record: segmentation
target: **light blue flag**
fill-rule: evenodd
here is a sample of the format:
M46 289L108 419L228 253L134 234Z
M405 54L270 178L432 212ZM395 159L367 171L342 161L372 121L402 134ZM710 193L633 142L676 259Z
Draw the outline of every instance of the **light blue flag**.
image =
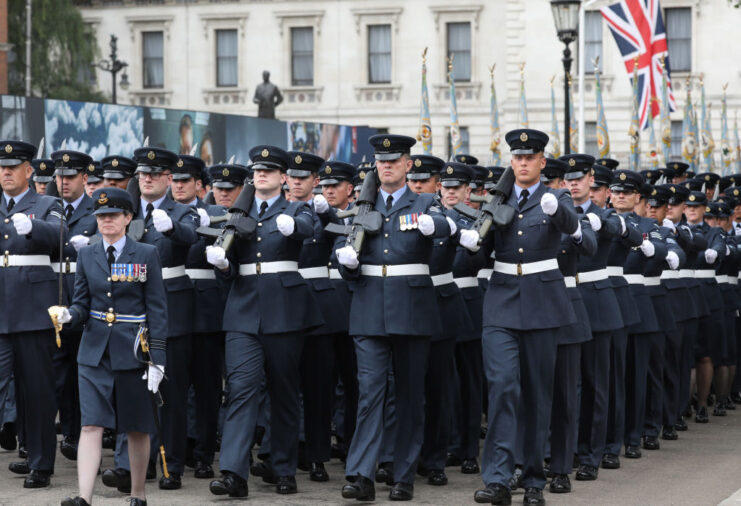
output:
M490 132L491 136L490 149L490 165L499 166L501 162L501 147L500 149L501 137L499 123L499 118L494 76L495 65L490 66L491 85L490 108Z
M452 57L448 59L448 77L450 92L450 121L451 157L459 154L462 144L460 133L460 128L458 120L457 107L453 70L453 62Z
M529 126L526 97L525 95L524 72L525 63L522 63L520 67L520 128L528 128Z
M420 118L420 128L416 139L421 142L422 147L425 154L432 154L432 144L431 125L427 79L426 58L427 48L425 48L422 57L422 76L421 95Z
M639 108L640 98L638 95L638 58L635 58L634 69L632 80L633 89L632 98L632 115L628 133L630 140L629 170L638 171L640 166L640 129Z
M548 133L549 137L549 142L546 151L548 157L554 158L558 158L561 154L560 138L556 111L555 96L553 83L554 83L555 76L550 79L551 114L551 129Z
M599 155L600 158L608 158L610 153L610 145L608 129L603 103L600 74L601 74L598 66L599 62L599 57L594 59L595 77L596 104L597 118L597 124L596 128L597 132L597 140Z

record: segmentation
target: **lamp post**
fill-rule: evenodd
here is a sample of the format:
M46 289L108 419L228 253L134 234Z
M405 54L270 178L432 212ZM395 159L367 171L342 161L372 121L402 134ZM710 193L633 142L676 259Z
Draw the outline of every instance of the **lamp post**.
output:
M551 0L551 6L558 37L565 46L562 59L564 70L564 101L565 105L564 110L564 154L570 154L570 125L569 88L569 75L573 59L569 48L569 44L577 39L579 14L580 0Z
M113 34L111 35L110 44L111 52L109 56L110 60L105 60L93 65L96 67L106 72L112 73L112 103L116 105L117 101L116 89L117 91L116 75L119 71L123 71L120 85L122 89L126 90L129 85L128 76L125 70L129 63L117 59L117 37Z

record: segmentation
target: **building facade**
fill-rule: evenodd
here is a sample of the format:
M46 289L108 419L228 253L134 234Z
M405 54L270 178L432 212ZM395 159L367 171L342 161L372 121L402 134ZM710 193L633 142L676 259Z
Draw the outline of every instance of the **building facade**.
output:
M557 38L548 0L241 0L79 0L77 4L85 20L94 26L101 52L105 54L111 33L119 37L119 57L128 62L129 89L119 92L119 103L257 115L257 106L251 101L264 69L271 72L270 80L281 88L285 100L277 109L278 118L365 125L415 136L419 129L422 52L426 49L434 153L446 159L449 155L448 127L450 120L446 57L454 53L458 114L465 149L486 161L491 138L489 124L490 66L495 65L494 75L502 132L519 126L520 69L523 64L530 127L551 130L550 82L553 77L559 126L563 143L563 46ZM699 103L699 74L704 74L707 102L712 103L713 136L720 145L720 99L726 82L730 125L741 102L741 63L731 56L739 12L723 0L662 0L669 44L673 87L679 109L671 114L674 154L680 154L682 111L689 76L694 100ZM584 92L586 126L584 134L587 152L596 152L596 112L592 60L600 56L604 102L613 156L625 161L629 148L628 130L631 112L631 86L625 64L598 10L587 12L585 27L585 60L588 71L583 90L574 89L575 101ZM111 77L98 71L100 89L107 91ZM574 74L577 68L577 43L572 43ZM646 130L641 151L648 151ZM611 2L596 1L595 10Z

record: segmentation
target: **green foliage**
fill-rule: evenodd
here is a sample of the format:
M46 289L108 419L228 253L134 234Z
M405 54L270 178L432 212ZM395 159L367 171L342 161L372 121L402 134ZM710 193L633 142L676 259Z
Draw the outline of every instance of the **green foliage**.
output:
M98 91L90 80L93 75L92 65L99 56L95 35L90 27L85 24L79 11L75 8L72 0L32 0L32 48L31 63L32 95L60 99L88 101L106 101L105 97ZM14 61L10 63L9 76L10 94L25 95L26 51L26 2L22 0L9 1L8 14L9 42L13 45Z

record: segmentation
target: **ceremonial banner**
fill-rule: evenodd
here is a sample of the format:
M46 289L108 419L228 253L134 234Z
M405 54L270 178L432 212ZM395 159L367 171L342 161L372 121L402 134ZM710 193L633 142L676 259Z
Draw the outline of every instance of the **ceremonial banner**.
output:
M549 142L546 148L546 156L553 158L557 158L561 155L559 131L556 113L555 96L553 84L555 77L554 75L550 81L551 111L551 130L548 132L549 136Z
M417 140L421 143L424 153L428 154L432 154L432 146L431 125L427 79L426 58L427 48L425 48L422 57L422 75L421 94L420 117L420 125Z
M490 67L491 86L490 109L490 132L491 136L490 151L490 165L498 166L501 162L501 150L499 146L501 142L501 137L499 123L499 119L494 77L495 64Z
M597 141L599 154L599 158L608 158L610 153L610 146L608 130L604 109L602 95L600 75L601 73L598 66L599 58L596 58L594 62L595 74L596 105L597 115L597 124L596 128L597 132Z

